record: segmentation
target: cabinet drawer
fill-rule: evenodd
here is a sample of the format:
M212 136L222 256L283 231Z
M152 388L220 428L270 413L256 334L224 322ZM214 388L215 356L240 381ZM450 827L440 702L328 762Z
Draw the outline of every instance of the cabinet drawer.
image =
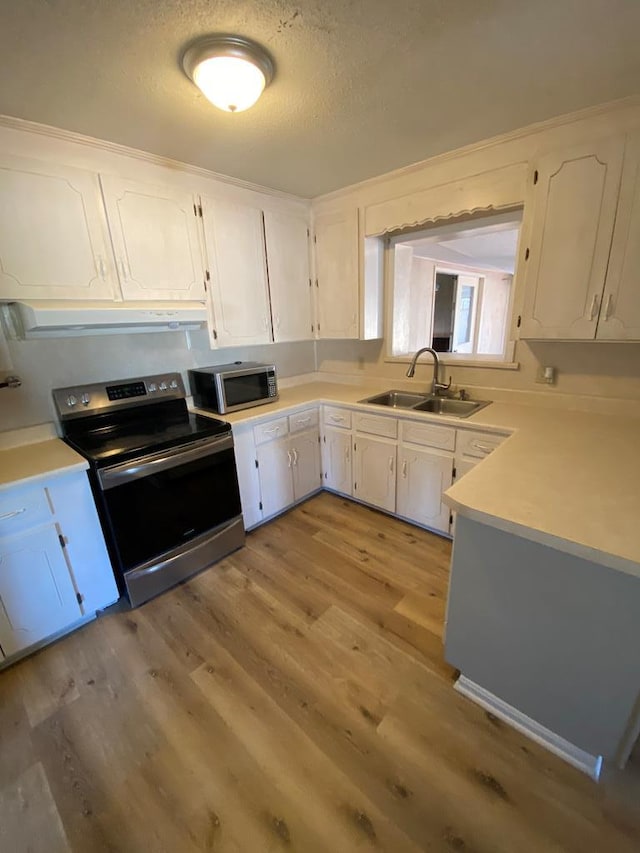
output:
M473 431L459 430L457 440L457 450L459 455L481 459L487 456L501 444L508 436Z
M401 441L431 447L443 450L454 451L456 436L453 428L444 427L429 423L423 423L411 421L403 421L401 424Z
M29 489L17 489L0 494L0 536L8 536L50 521L52 514L44 488L33 488Z
M354 426L357 431L385 437L392 438L396 438L398 433L398 421L394 418L388 418L362 413L355 413L354 420Z
M289 432L294 433L309 428L313 427L318 425L319 418L318 409L308 409L289 416Z
M350 410L333 407L329 407L325 406L323 410L323 420L326 425L341 427L350 429L352 424L352 413Z
M287 415L283 417L265 422L254 427L254 436L256 444L260 444L287 435L289 430Z

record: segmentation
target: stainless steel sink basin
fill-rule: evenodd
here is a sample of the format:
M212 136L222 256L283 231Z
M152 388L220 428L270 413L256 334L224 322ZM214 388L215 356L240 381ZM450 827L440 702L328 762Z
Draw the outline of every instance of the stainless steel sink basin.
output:
M425 401L428 399L427 395L414 392L407 392L396 390L392 390L366 399L360 402L396 408L412 408L417 404Z
M426 412L439 415L462 418L468 417L488 405L492 401L478 401L460 400L417 393L397 390L392 390L358 401L363 403L401 409Z
M434 397L412 406L413 410L464 418L473 414L488 405L491 401L467 401Z

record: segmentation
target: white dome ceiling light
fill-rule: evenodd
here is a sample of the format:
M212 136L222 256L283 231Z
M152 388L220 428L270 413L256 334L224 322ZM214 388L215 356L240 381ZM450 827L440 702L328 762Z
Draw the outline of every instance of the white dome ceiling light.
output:
M274 66L272 59L261 46L244 38L235 36L220 35L205 37L196 41L187 48L182 58L182 65L186 74L216 107L229 112L239 112L247 109L253 105L273 78Z

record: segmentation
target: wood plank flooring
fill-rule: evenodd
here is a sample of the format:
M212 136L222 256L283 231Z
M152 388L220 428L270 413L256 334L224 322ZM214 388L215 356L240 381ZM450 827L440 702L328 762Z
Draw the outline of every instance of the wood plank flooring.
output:
M137 610L108 615L0 674L0 852L117 851L136 853L314 851L465 851L471 853L640 850L640 775L637 755L624 773L608 769L600 786L452 691L455 674L443 660L442 637L450 546L445 540L325 492L248 536L247 546L204 573Z

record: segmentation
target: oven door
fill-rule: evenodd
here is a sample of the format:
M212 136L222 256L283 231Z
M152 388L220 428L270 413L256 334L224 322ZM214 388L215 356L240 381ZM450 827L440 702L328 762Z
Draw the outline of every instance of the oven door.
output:
M158 557L186 546L192 540L201 540L204 534L236 519L241 515L241 509L232 436L229 434L145 457L98 471L105 520L109 529L111 544L121 571L125 572L137 566L151 563Z

